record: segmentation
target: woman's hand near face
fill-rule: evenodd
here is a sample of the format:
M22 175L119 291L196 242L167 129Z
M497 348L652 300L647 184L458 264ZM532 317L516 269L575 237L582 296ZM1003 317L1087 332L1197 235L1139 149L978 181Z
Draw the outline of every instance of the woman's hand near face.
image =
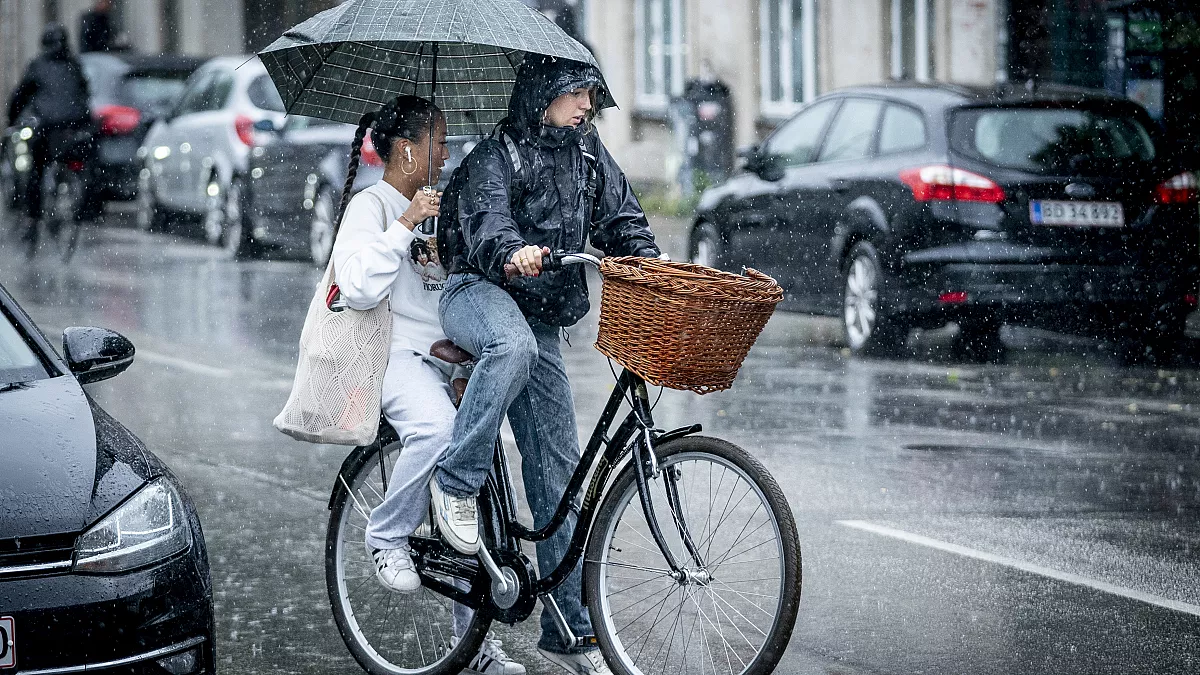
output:
M428 194L423 190L418 190L400 221L407 229L414 230L417 224L431 217L435 217L439 215L442 192L435 192Z

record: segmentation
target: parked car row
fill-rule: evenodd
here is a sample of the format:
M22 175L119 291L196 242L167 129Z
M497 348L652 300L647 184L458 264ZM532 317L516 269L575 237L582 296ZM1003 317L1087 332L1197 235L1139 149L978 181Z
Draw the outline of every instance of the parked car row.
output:
M745 170L702 196L690 236L690 255L694 262L729 269L751 266L774 275L786 289L786 308L842 317L848 347L855 353L888 353L902 347L910 328L959 324L959 345L970 355L987 358L1003 349L998 333L1004 323L1120 338L1139 356L1164 359L1182 344L1187 314L1196 309L1199 262L1197 176L1173 158L1154 121L1137 104L1088 90L1042 87L1035 90L901 84L844 89L816 99L748 153Z

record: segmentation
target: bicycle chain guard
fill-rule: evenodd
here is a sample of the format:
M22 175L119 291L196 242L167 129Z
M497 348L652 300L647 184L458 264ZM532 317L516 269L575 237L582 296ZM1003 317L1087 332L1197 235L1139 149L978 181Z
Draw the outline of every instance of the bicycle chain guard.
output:
M491 552L493 558L509 582L515 582L515 587L502 597L496 597L493 591L489 596L493 618L505 624L514 625L523 621L531 615L535 607L536 598L533 593L534 581L536 577L532 564L522 553L500 550Z

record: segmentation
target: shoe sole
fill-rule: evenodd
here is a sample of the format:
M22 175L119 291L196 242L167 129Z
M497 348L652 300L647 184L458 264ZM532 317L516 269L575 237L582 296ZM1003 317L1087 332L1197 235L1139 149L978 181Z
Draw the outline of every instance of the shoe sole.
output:
M560 668L573 674L578 675L582 672L595 672L590 670L587 671L581 671L573 665L569 665L565 662L558 659L558 655L554 653L546 651L541 648L537 648L537 652L544 658Z

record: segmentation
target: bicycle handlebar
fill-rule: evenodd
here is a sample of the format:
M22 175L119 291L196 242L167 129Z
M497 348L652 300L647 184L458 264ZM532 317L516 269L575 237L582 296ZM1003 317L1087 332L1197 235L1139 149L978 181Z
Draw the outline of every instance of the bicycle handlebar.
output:
M574 265L588 263L598 268L600 264L600 259L595 256L585 253L571 253L560 251L555 251L544 257L542 265L544 271L555 271L570 265Z

